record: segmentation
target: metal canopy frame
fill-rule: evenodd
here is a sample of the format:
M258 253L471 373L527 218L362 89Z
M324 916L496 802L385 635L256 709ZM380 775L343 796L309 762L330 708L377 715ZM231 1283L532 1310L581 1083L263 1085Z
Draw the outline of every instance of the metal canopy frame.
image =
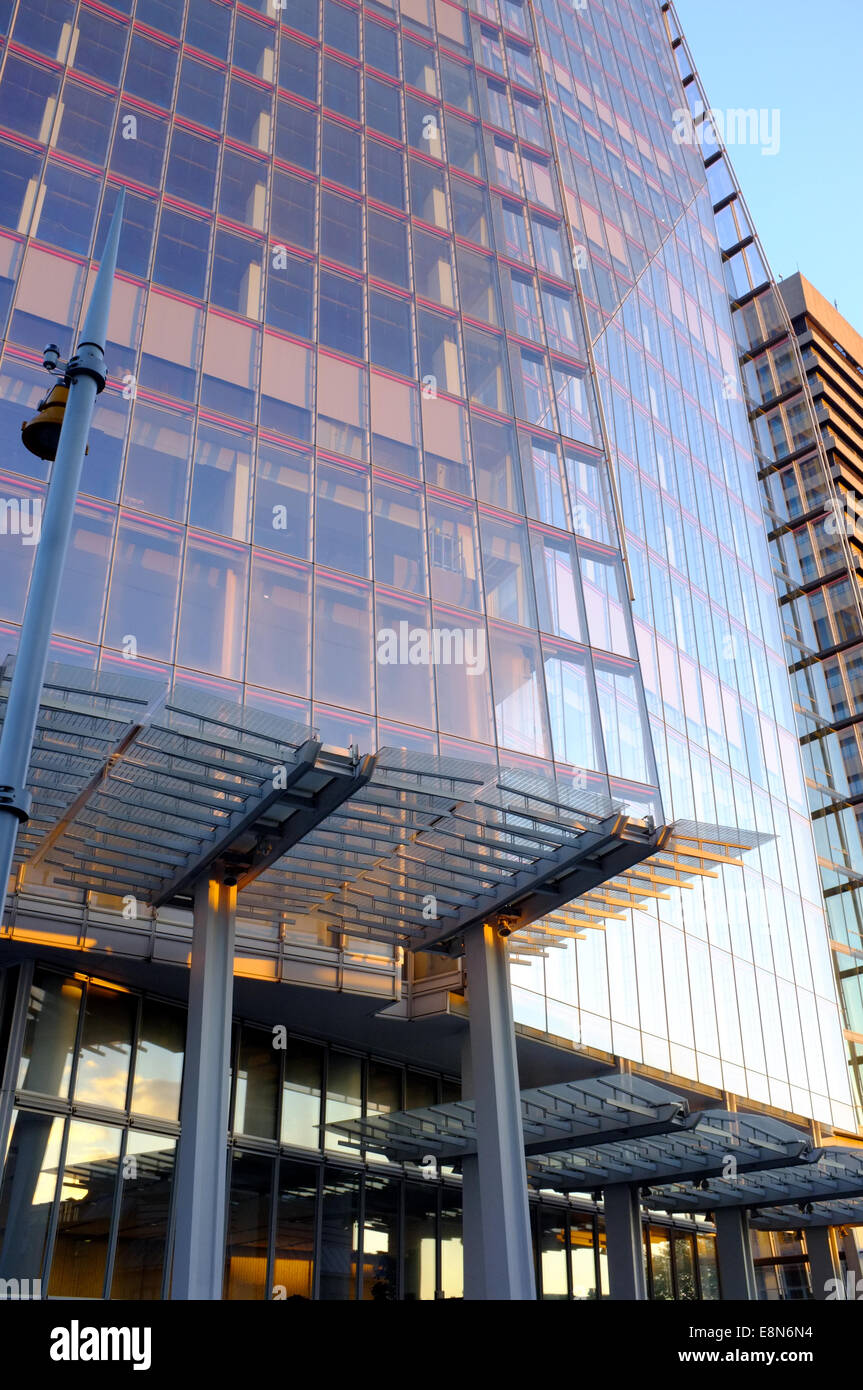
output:
M507 934L631 869L669 844L671 828L629 818L609 797L524 771L388 748L372 756L324 746L310 727L176 683L168 692L148 680L54 664L46 672L30 772L31 816L18 833L17 862L50 870L59 884L121 896L133 895L153 907L191 903L195 884L211 876L240 889L242 917L272 924L292 915L316 913L337 932L415 949L461 952L465 930L491 918ZM0 709L7 700L13 661L0 671Z
M671 1213L704 1215L729 1208L750 1211L754 1225L778 1229L808 1225L863 1224L863 1147L816 1148L802 1131L769 1115L709 1108L691 1112L685 1097L634 1074L621 1074L521 1091L521 1113L528 1182L537 1189L571 1193L627 1186L639 1191L645 1208ZM475 1107L469 1100L334 1123L328 1126L343 1135L345 1148L376 1151L394 1162L419 1163L428 1155L454 1166L476 1152ZM732 1159L734 1176L726 1176Z
M589 1143L613 1143L623 1134L665 1133L685 1122L687 1104L681 1097L641 1077L625 1074L607 1076L521 1091L521 1109L525 1151L530 1172L532 1156ZM475 1104L471 1099L405 1112L391 1113L332 1123L327 1126L345 1136L345 1147L373 1149L393 1161L412 1162L429 1153L444 1163L455 1162L476 1152Z

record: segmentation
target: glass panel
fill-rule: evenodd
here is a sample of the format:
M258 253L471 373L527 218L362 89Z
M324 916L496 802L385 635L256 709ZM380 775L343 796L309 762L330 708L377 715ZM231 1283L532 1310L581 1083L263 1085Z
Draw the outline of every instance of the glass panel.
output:
M75 1084L75 1100L121 1109L125 1107L133 1034L137 1012L137 998L127 992L89 984Z
M181 664L235 679L241 676L243 622L249 553L239 546L194 534L188 534L178 650L178 659Z
M22 1280L39 1280L43 1274L42 1266L49 1221L56 1188L64 1119L17 1110L5 1162L0 1200L0 1277Z
M321 571L316 576L314 678L314 697L321 702L368 712L372 710L374 648L372 639L371 588L354 580L327 576Z
M322 1072L324 1049L314 1044L288 1037L285 1054L281 1125L281 1142L315 1150L320 1147Z
M66 1097L68 1093L83 988L80 984L59 975L38 972L31 988L17 1088L51 1096Z
M405 1217L404 1240L403 1297L406 1301L433 1300L436 1292L436 1254L437 1186L430 1183L423 1185L407 1183L405 1189Z
M434 708L433 673L435 661L441 653L435 646L434 634L430 632L429 608L427 603L391 598L378 589L376 599L375 640L376 644L378 711L381 716L429 728L434 728Z
M315 558L317 563L362 577L368 576L370 571L369 479L367 471L348 468L319 460L316 479Z
M142 1015L136 1056L131 1105L132 1112L172 1121L178 1120L185 1045L186 1014L184 1009L156 1000L145 998L142 1005Z
M441 1288L444 1298L463 1298L462 1197L461 1193L445 1187L442 1192L441 1223L440 1233L441 1247Z
M101 1298L103 1293L113 1200L118 1171L122 1130L115 1128L71 1120L60 1192L59 1217L53 1251L48 1293L50 1297Z
M361 1296L362 1300L393 1301L398 1297L399 1212L399 1184L367 1174L365 1182L362 1283Z
M362 1063L361 1058L332 1049L328 1055L326 1113L326 1123L359 1118L362 1113ZM342 1141L346 1137L335 1131L327 1129L325 1133L325 1147L338 1150Z
M376 477L374 481L374 543L375 575L378 582L415 593L426 593L426 574L422 500L422 493L417 489L399 485Z
M352 1300L356 1298L356 1279L358 1256L359 1178L356 1174L329 1167L324 1172L323 1204L321 1238L320 1299L325 1301L340 1300Z
M490 624L491 662L498 741L502 746L537 757L546 758L551 755L545 707L545 694L538 640L528 633L505 628L499 624Z
M190 524L239 540L247 539L252 465L251 442L248 438L201 424L198 429L189 516Z
M588 653L562 644L543 643L543 652L554 753L556 760L574 767L603 770L603 759L597 726L593 680Z
M694 1301L698 1299L698 1289L695 1268L695 1260L694 1237L688 1234L674 1233L674 1255L676 1290L677 1300Z
M121 511L112 570L112 578L104 641L108 647L130 650L129 638L133 638L138 654L169 662L173 653L174 626L179 585L180 558L183 534L179 527Z
M701 1285L701 1296L703 1300L719 1300L719 1287L715 1237L698 1235L697 1240L698 1266Z
M596 1274L594 1258L593 1223L591 1218L580 1219L573 1216L570 1221L570 1243L569 1248L573 1298L580 1300L597 1299Z
M485 622L469 615L435 605L434 624L440 635L442 659L435 669L439 727L441 731L484 743L494 743L487 640ZM463 652L463 660L444 659L450 649L455 656Z
M311 568L306 565L253 551L246 680L250 683L271 689L285 691L308 698L310 693Z
M555 1211L541 1206L539 1214L540 1226L540 1253L542 1280L542 1300L568 1300L568 1295L567 1254L565 1242L566 1218L566 1211Z
M489 616L524 626L536 627L536 618L526 524L497 515L490 515L480 508L480 523L487 610Z
M477 611L481 609L481 595L476 517L473 508L430 494L428 500L429 555L433 596L437 601Z
M275 1243L273 1270L273 1297L279 1299L311 1299L313 1294L316 1202L317 1198L318 1168L312 1165L282 1160L279 1167Z
M275 1034L243 1026L241 1033L236 1083L234 1122L233 1127L236 1132L267 1138L277 1138L277 1115L280 1065L278 1053L274 1046Z
M581 611L580 581L575 547L570 537L532 527L530 533L534 578L541 630L579 642L585 641L584 624Z
M634 655L628 608L629 604L621 562L616 555L581 545L579 549L584 597L591 646L627 656Z
M273 1160L269 1157L235 1151L231 1167L231 1180L226 1251L225 1284L224 1297L229 1300L245 1301L265 1299L269 1296L267 1277L271 1192L273 1177Z
M123 488L123 501L128 505L156 515L184 521L191 445L192 423L190 418L138 400L135 406Z
M652 1296L654 1300L673 1300L674 1296L672 1281L670 1240L667 1232L654 1228L650 1228L648 1237L652 1279Z
M165 1257L175 1159L176 1140L130 1129L127 1134L123 1171L122 1192L110 1295L112 1299L139 1300L156 1300L160 1298Z

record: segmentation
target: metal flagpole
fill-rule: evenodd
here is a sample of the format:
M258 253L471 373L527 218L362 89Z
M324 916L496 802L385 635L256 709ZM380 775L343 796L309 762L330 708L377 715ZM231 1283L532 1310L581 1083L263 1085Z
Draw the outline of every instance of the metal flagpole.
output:
M110 305L125 198L121 189L76 352L65 368L64 380L69 390L46 502L27 605L0 740L0 916L10 875L19 825L28 819L31 798L26 785L55 613L72 530L75 506L96 396L104 387L106 379L104 360ZM56 366L57 354L46 350L46 366Z

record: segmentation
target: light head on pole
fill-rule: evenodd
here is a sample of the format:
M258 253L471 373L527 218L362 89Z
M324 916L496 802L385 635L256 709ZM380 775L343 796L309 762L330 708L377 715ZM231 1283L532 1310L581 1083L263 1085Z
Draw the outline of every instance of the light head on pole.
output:
M39 403L34 417L22 424L22 441L26 449L40 459L53 462L56 457L69 389L63 382L58 382Z

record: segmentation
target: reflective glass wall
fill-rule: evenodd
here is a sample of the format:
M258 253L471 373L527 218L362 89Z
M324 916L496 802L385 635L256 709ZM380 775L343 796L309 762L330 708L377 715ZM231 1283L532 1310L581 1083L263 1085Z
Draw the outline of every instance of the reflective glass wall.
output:
M652 0L600 0L585 7L562 0L535 0L532 8L552 133L622 508L626 554L634 592L635 630L667 815L761 830L772 838L760 851L637 914L620 909L623 921L515 974L524 1021L771 1104L850 1125L854 1124L793 706L721 243L713 206L717 198L698 142L675 139L680 109L689 110L660 5Z
M42 1296L151 1300L169 1296L173 1181L185 1039L185 1007L111 983L37 967L27 991L24 1038L0 1079L17 1092L0 1189L0 1278L42 1281ZM458 1082L444 1076L250 1023L236 1023L232 1045L230 1162L223 1297L232 1300L426 1300L463 1297L461 1182L455 1171L397 1164L347 1147L334 1123L363 1115L441 1103L459 1096ZM542 1298L588 1300L610 1296L603 1217L588 1196L566 1199L545 1192L531 1195L531 1219ZM652 1278L651 1298L716 1298L713 1233L686 1221L645 1228L645 1259Z
M0 0L0 262L4 342L0 368L0 427L9 441L0 489L21 506L43 497L48 471L14 441L45 385L40 348L52 338L69 351L119 187L128 195L111 329L109 388L100 396L57 625L56 656L166 680L173 669L207 687L312 721L331 742L392 745L533 767L652 815L753 828L774 837L741 868L724 870L516 972L517 1017L541 1029L787 1109L841 1122L852 1114L817 874L745 408L732 389L739 375L713 208L700 151L673 141L673 110L685 102L657 0L387 0L258 0L247 5L218 0ZM2 645L15 648L35 548L10 530L0 536Z

